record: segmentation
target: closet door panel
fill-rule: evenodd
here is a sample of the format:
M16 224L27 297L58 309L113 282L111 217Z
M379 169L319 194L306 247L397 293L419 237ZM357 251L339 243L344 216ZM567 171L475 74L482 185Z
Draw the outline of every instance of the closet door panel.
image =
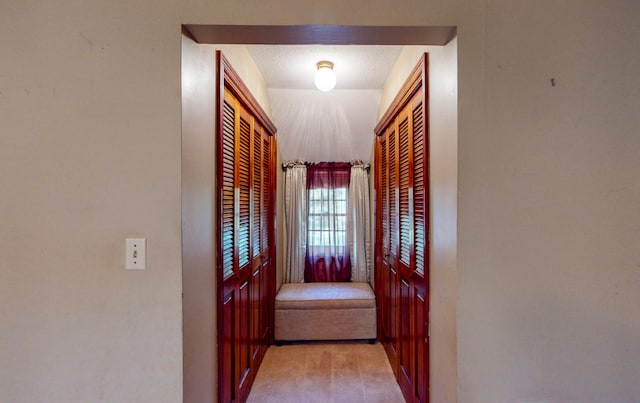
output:
M262 260L262 268L261 295L262 307L268 307L272 305L275 298L275 272L273 269L273 264L275 257L271 255L274 251L271 246L274 241L274 228L275 216L273 212L274 206L274 195L275 181L272 179L275 174L273 153L275 147L271 136L267 135L266 131L263 131L260 140L261 144L260 148L261 156L260 160L261 164L260 172L261 178L261 187L260 214L260 256ZM261 330L261 343L262 347L265 352L267 347L270 342L270 337L272 329L272 322L273 310L269 309L263 308L261 312L260 328Z
M405 107L397 116L394 123L397 127L398 141L398 217L397 223L398 229L398 258L395 267L398 273L399 292L398 305L398 366L397 377L401 387L405 394L410 394L413 382L413 364L411 338L412 311L411 292L413 285L413 279L411 271L411 258L413 254L413 219L412 215L413 211L411 200L413 183L412 178L411 149L412 143L410 135L411 129L409 115L409 108Z
M398 375L398 380L402 389L410 391L412 386L414 377L412 372L413 366L413 361L411 345L411 299L410 301L411 288L410 284L405 279L399 278L399 284L400 288L399 297L399 305L398 309L399 315L399 328Z
M388 178L386 168L386 139L382 136L375 137L374 162L373 167L375 190L375 217L378 217L375 221L374 258L374 273L377 310L377 317L378 329L377 333L379 341L385 345L388 337L387 331L388 325L388 316L386 307L388 303L387 283L386 278L388 268L386 267L387 263L384 257L383 247L385 234L388 234L388 213L387 194Z
M394 267L388 266L387 274L388 304L388 327L387 332L388 336L386 350L392 367L397 373L398 357L398 326L399 306L398 302L399 298L399 280L397 272Z
M251 136L253 129L253 117L247 112L245 108L239 105L236 149L236 218L237 238L236 247L238 258L238 266L236 272L236 280L238 288L237 301L238 326L237 341L239 348L236 362L238 378L238 396L242 399L248 395L251 381L249 379L252 366L252 329L254 325L252 321L252 275L250 255L251 239L250 231L251 215L251 202L250 198L251 188L251 163L250 154Z
M261 234L261 224L262 174L261 175L262 161L262 134L263 130L260 124L254 121L250 144L251 178L251 195L250 193L251 207L250 238L251 240L251 268L252 272L251 285L251 352L252 366L256 371L260 363L262 348L261 311L262 295L265 289L262 288L263 264Z
M260 331L260 305L261 301L260 297L261 289L262 267L258 267L252 274L250 282L250 339L251 361L251 367L257 371L261 358L260 355L261 336Z
M236 241L235 203L236 139L235 131L236 125L237 103L230 93L225 92L222 108L222 130L219 138L218 153L218 181L221 188L219 212L220 238L220 245L219 266L222 272L221 298L219 302L222 306L220 310L222 316L218 319L219 337L222 348L219 348L219 369L221 373L220 391L221 401L234 401L237 396L237 383L238 377L235 364L239 349L237 333L237 309L238 305L235 272L237 265L235 249Z
M428 144L425 123L426 112L422 94L418 95L411 101L412 115L413 159L414 163L413 178L414 185L413 198L414 220L413 224L414 244L413 286L415 295L413 309L415 318L415 322L413 331L415 335L412 339L413 348L416 352L414 358L415 373L414 394L418 402L428 402L429 356L429 340L428 336L429 316L429 289L428 266L429 259L428 240L429 217Z
M260 306L264 307L268 306L271 296L269 282L270 265L269 261L265 261L261 269L260 286ZM270 342L269 336L271 327L270 322L270 313L268 309L260 309L260 347L262 350L261 355L264 355Z
M236 315L236 327L237 331L236 336L236 359L234 364L236 366L237 392L238 399L245 400L248 395L250 387L249 376L251 372L250 330L251 326L250 305L250 292L249 281L245 281L239 284L237 296Z
M218 224L217 268L218 288L217 308L218 320L219 392L218 397L220 402L244 402L247 398L255 376L271 338L273 302L275 279L270 263L274 252L274 215L272 210L275 199L272 160L275 128L223 56L218 52L219 85L217 95L218 103L217 118L218 126L216 146L218 204L217 216Z
M398 183L398 152L397 129L395 125L389 128L387 137L388 141L389 200L389 245L387 261L389 266L391 298L390 299L390 350L394 354L392 359L396 364L394 367L397 373L398 354L400 338L399 327L399 320L400 280L397 266L397 262L399 239L399 216L398 211L399 207L398 198L399 194Z
M378 186L379 184L378 213L379 221L376 226L380 229L377 235L379 255L376 259L381 272L378 277L380 280L379 284L381 331L381 340L394 370L397 366L398 332L398 322L397 305L394 301L398 298L398 283L397 272L394 267L396 254L395 249L397 243L394 239L396 233L391 230L396 220L395 210L397 206L395 186L397 175L396 165L397 161L395 139L395 130L389 129L379 138L377 171L379 175Z
M376 248L376 269L382 272L376 277L382 283L377 287L381 322L381 338L404 397L410 402L428 402L428 261L429 198L428 187L428 147L426 103L428 89L427 54L413 71L375 129L377 138L376 165L376 192L379 196L376 206L376 230L381 233L376 235L376 241L380 243Z
M221 376L220 389L220 395L221 401L226 402L234 401L236 396L236 378L235 369L233 361L235 348L235 310L234 289L223 296L221 311L225 320L222 327L221 343L222 347L219 351L223 352L219 356L219 360L221 371L224 376Z

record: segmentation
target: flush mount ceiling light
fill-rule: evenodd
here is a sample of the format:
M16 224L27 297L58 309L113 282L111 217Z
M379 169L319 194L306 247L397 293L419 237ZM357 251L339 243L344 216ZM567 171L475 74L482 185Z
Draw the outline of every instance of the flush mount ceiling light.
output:
M315 84L318 89L322 91L327 92L331 90L335 87L336 83L336 79L335 75L333 71L333 63L329 61L321 61L317 63L317 68L318 70L315 76Z

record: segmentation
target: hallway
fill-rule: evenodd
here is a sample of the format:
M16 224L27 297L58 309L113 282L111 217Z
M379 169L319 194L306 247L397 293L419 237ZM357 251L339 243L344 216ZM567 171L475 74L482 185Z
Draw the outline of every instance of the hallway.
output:
M248 403L303 403L317 402L321 403L340 402L357 403L361 402L400 403L404 402L400 389L395 380L383 348L381 344L350 343L328 344L313 343L269 347L258 373L248 399Z

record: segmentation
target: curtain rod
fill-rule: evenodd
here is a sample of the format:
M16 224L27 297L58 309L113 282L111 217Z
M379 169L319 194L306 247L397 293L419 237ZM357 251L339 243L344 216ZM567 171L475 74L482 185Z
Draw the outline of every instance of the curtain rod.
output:
M295 161L291 161L282 163L282 171L286 171L287 168L295 167L296 166L303 165L307 166L305 162L300 160L293 160ZM368 172L370 169L370 164L366 163L365 163L361 160L353 160L349 162L352 167L359 167L367 170Z

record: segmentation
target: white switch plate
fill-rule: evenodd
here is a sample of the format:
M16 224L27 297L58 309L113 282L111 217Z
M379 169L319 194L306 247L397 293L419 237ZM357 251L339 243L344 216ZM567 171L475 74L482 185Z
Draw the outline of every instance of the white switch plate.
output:
M144 270L146 267L146 238L127 238L126 240L125 255L126 253L125 266L127 270Z

